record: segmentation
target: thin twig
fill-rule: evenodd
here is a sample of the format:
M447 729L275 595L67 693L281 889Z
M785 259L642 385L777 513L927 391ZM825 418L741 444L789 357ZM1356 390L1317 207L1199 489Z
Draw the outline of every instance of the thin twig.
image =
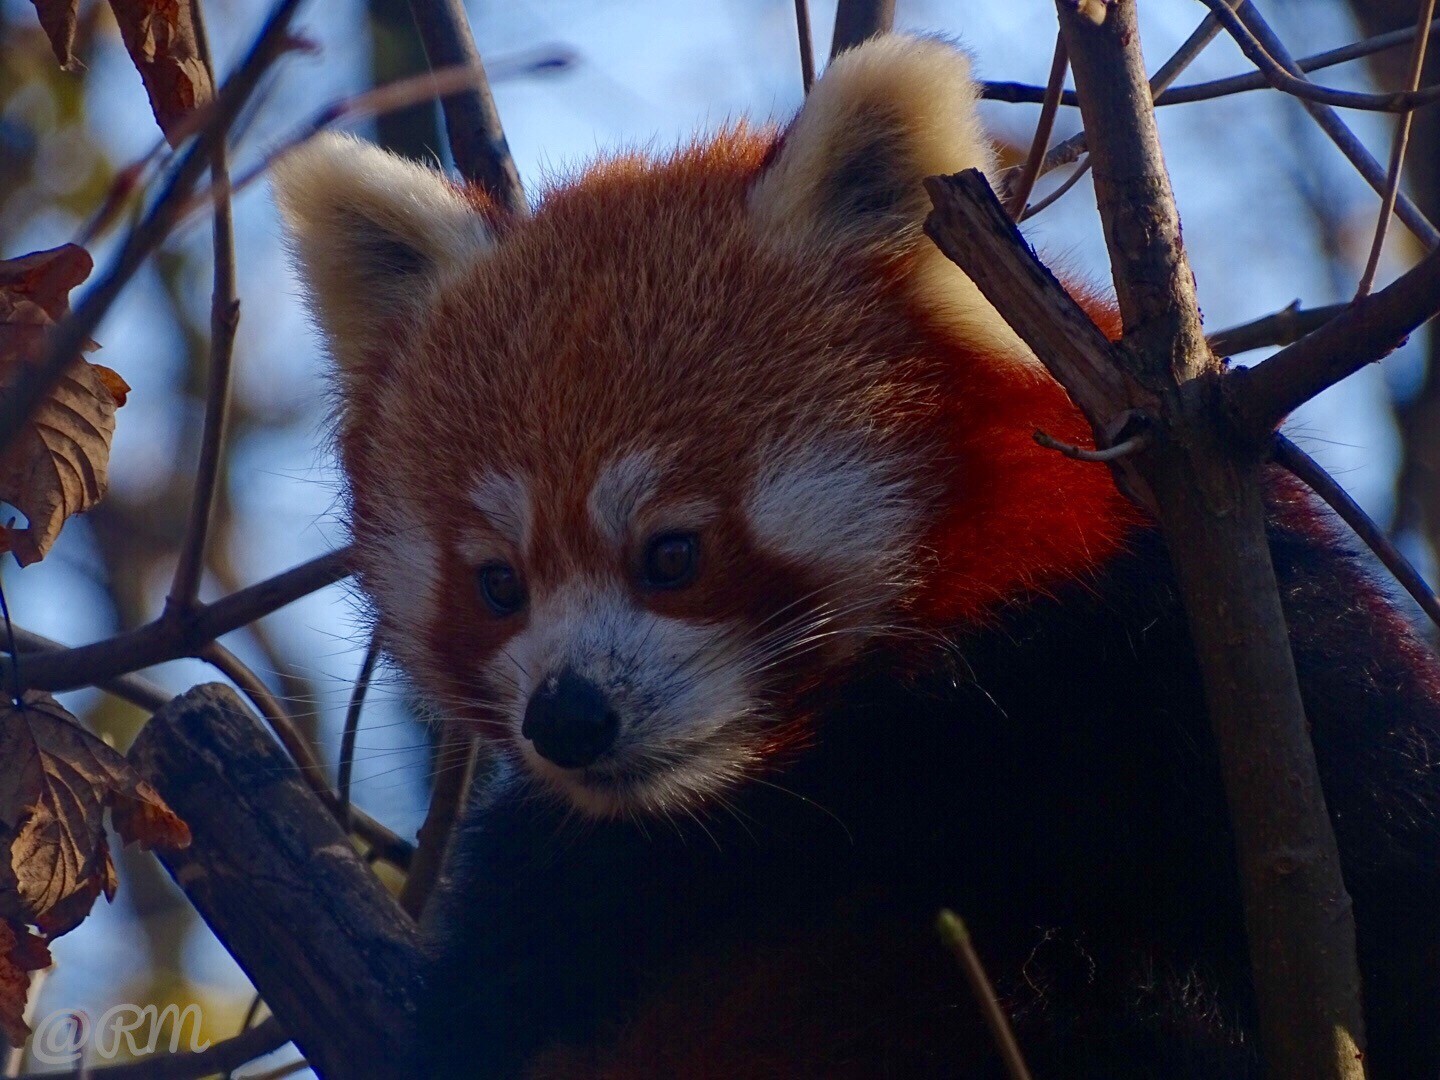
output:
M1414 112L1408 109L1398 120L1392 143L1385 190L1367 263L1357 286L1356 297L1363 297L1371 291L1378 268L1388 226L1398 192L1404 160L1414 119ZM1414 45L1412 49L1408 85L1413 90L1420 85L1429 35L1418 32L1420 27L1427 26L1432 20L1435 9L1435 0L1422 0Z
M1301 104L1372 188L1382 194L1386 185L1385 171L1331 106L1301 98ZM1284 44L1249 0L1243 0L1236 10L1237 15L1270 57L1292 75L1300 73ZM1395 214L1428 250L1440 243L1440 233L1421 210L1402 192L1396 196Z
M24 1074L19 1080L63 1080L67 1077L101 1080L195 1080L239 1067L283 1047L290 1039L272 1016L260 1024L233 1037L213 1044L203 1051L189 1052L155 1053L137 1061L98 1067L86 1067L71 1073L56 1073L52 1072Z
M435 782L426 819L418 831L415 855L399 898L402 907L418 920L422 915L444 863L450 837L471 786L477 751L477 741L472 732L459 722L445 726L436 759Z
M339 822L342 818L339 798L325 781L324 768L307 741L281 704L258 677L237 656L212 640L195 654L232 680L261 714L295 763L300 777ZM350 807L348 828L372 846L376 856L408 871L415 849L390 830L356 808Z
M1031 436L1038 445L1058 452L1069 458L1086 462L1105 463L1113 462L1134 454L1146 448L1150 442L1150 435L1144 432L1130 437L1115 445L1107 448L1094 450L1087 449L1055 439L1043 431L1037 429Z
M24 672L27 687L54 691L79 688L168 661L196 655L195 650L211 640L238 629L297 600L341 580L350 574L348 547L310 560L207 605L197 605L184 619L160 618L136 629L117 634L97 642L27 659Z
M201 442L187 523L165 608L177 617L195 604L204 567L208 535L219 482L229 408L233 351L239 316L234 237L226 143L223 138L216 141L211 153L210 167L214 217L212 230L213 272L210 349L207 370L207 396ZM214 74L200 2L191 7L200 61Z
M151 209L130 232L108 268L67 317L52 330L42 361L26 369L22 377L0 400L0 454L7 450L42 400L47 397L74 362L120 292L148 256L168 236L193 188L211 163L214 146L224 140L229 126L273 62L292 46L286 31L301 0L279 0L245 59L221 89L205 127L183 157Z
M1333 477L1286 436L1278 432L1274 436L1274 460L1316 492L1370 549L1432 621L1440 628L1440 601L1419 572L1399 550L1384 532L1365 512Z
M1221 28L1219 22L1211 15L1207 15L1181 45L1149 80L1152 100L1160 96L1218 35ZM1037 170L1037 175L1043 175L1063 164L1073 161L1086 150L1086 136L1083 129L1045 154ZM1018 220L1027 220L1055 203L1077 184L1091 168L1091 162L1086 158L1058 188L1040 202L1023 210ZM1233 5L1241 0L1226 0Z
M302 778L334 811L338 811L339 802L326 779L324 766L283 705L257 675L233 653L216 641L211 641L197 651L197 658L210 664L236 684L260 713L296 764Z
M803 90L808 96L815 79L813 40L808 0L795 0L796 24Z
M1365 39L1295 61L1296 69L1303 73L1318 71L1379 53L1412 42L1419 28L1412 26ZM1269 88L1269 84L1260 72L1249 73L1173 88L1158 98L1155 105L1164 106L1209 100L1241 93ZM1430 23L1425 29L1428 34L1440 29L1440 19Z
M356 738L363 706L380 652L378 638L372 636L365 653L348 705L341 743L338 767L337 786L342 826L349 829L351 816L351 786Z
M410 0L410 7L431 69L436 70L458 65L473 69L478 77L469 88L446 95L441 100L453 160L461 175L484 190L501 210L512 216L523 216L527 209L523 188L507 142L462 0Z
M1063 38L1057 32L1045 96L1027 157L1005 201L1006 210L1017 220L1021 218L1043 162L1053 129L1069 63Z
M1030 1080L1031 1076L1009 1022L980 960L973 947L968 930L962 920L950 910L944 910L938 915L936 925L941 938L953 953L978 1003L1011 1080Z
M1390 112L1403 112L1440 101L1440 84L1416 90L1383 94L1345 91L1316 84L1296 73L1271 53L1247 25L1250 20L1242 18L1232 11L1226 0L1201 0L1220 21L1226 31L1272 87L1282 92L1312 103L1367 111Z
M1226 357L1265 347L1289 345L1328 322L1348 308L1348 302L1302 310L1298 298L1285 308L1254 320L1207 335L1207 341L1215 355Z
M1322 70L1407 44L1414 40L1418 27L1412 26L1375 36L1296 60L1297 69L1305 73ZM1156 97L1154 104L1158 107L1212 100L1251 91L1269 89L1270 85L1259 72L1251 71L1243 74L1167 89ZM987 81L980 84L980 96L985 99L1015 104L1040 104L1044 99L1046 90L1044 86L1006 81ZM1074 91L1066 90L1060 99L1060 106L1076 107L1079 103ZM1428 24L1427 32L1440 31L1440 19Z

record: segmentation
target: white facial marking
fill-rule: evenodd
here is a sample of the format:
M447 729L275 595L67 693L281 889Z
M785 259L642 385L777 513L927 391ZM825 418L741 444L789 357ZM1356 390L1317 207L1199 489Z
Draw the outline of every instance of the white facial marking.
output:
M919 509L914 489L899 462L888 461L869 452L857 439L775 447L768 450L745 507L754 536L765 549L804 564L832 567L837 574L852 575L868 570L880 575L890 574L913 540Z
M493 684L516 688L510 707L516 743L532 772L586 813L605 818L631 811L658 812L687 805L738 780L755 758L750 744L758 702L749 680L750 662L730 628L660 616L636 607L618 586L576 580L555 593L534 599L525 626L492 661ZM566 669L595 684L621 716L615 745L595 763L582 770L565 770L542 758L519 732L525 709L536 686Z
M591 517L602 536L618 547L627 537L633 518L646 501L654 495L659 482L659 471L651 453L640 452L624 456L606 465L600 472L589 495L588 506Z
M470 502L502 537L519 551L524 551L531 530L532 512L529 490L526 481L508 472L484 475L470 491Z
M428 650L423 647L424 632L435 619L440 582L441 553L438 544L419 519L403 523L396 520L382 520L374 533L363 538L366 585L384 619L383 626L390 631L386 636L386 645L403 663L417 670L427 661Z

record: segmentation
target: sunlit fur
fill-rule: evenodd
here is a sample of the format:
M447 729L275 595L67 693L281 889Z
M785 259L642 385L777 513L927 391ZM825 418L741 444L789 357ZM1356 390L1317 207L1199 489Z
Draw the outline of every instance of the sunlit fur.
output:
M382 639L428 695L505 748L547 789L596 816L685 812L803 745L837 672L875 661L906 668L955 627L990 619L999 605L1088 574L1116 549L1132 515L1102 468L1061 460L1029 439L1036 427L1072 444L1088 442L1087 425L973 287L923 236L923 176L991 165L965 56L938 40L881 38L836 60L785 133L737 126L665 156L606 159L544 192L529 219L505 220L431 173L345 139L323 138L291 159L276 180L305 276L342 373L338 431L361 581L374 600ZM615 749L587 769L560 769L539 758L518 730L530 691L567 663L610 693L622 719ZM640 565L649 539L677 529L699 536L699 574L682 589L647 587ZM515 568L529 596L522 611L497 617L480 598L474 571L495 561Z

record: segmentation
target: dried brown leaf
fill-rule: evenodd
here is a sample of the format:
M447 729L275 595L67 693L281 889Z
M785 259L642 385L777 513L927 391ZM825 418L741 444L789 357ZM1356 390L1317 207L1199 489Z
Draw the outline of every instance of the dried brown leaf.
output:
M138 840L147 846L183 847L189 843L189 830L119 753L82 728L73 717L47 694L30 690L21 704L0 712L0 836L9 852L7 872L0 880L0 915L37 924L50 938L69 931L85 917L98 894L114 895L115 875L103 829L102 813L107 804L121 806L115 822L125 841Z
M172 146L177 146L188 132L181 123L192 111L207 104L215 96L212 75L200 56L191 0L110 0L110 5L119 25L125 45L144 82L157 122Z
M0 550L12 549L22 566L44 557L68 516L87 510L103 497L107 486L109 450L114 431L115 413L130 388L116 372L78 359L76 364L26 424L0 462L0 498L19 508L28 518L28 528L0 530ZM89 254L75 244L0 262L0 384L12 384L25 364L36 361L43 352L48 328L69 313L68 292L86 278L92 266Z
M29 986L29 972L50 966L52 961L45 941L33 935L24 927L0 920L0 1030L14 1046L22 1046L31 1033L23 1018Z
M71 69L74 63L73 46L78 17L79 0L33 0L40 23L49 40L58 62L64 69Z

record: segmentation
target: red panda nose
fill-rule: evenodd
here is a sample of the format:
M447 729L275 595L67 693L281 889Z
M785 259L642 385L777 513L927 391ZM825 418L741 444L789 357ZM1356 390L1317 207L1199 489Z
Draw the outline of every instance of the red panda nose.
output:
M592 764L613 744L618 728L618 716L601 690L591 682L568 669L544 680L532 695L527 707L521 729L522 735L531 741L537 753L562 768L579 768Z

